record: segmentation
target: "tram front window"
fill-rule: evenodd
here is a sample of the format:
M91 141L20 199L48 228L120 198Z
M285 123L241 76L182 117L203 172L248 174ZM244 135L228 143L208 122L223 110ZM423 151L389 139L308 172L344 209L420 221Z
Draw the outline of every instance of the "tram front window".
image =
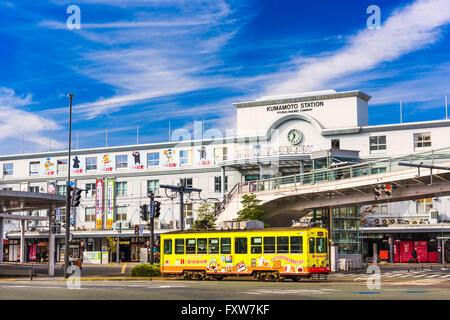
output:
M327 253L326 238L316 238L316 253Z

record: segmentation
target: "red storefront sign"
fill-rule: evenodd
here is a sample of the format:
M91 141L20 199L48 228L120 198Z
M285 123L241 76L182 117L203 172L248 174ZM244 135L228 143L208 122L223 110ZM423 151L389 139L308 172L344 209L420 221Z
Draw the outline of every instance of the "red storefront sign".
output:
M401 241L400 244L399 255L400 253L400 262L404 263L405 262L409 262L412 258L413 245L413 241Z
M414 244L414 249L416 250L417 254L417 260L419 263L428 261L427 248L427 242L425 241L415 241Z
M439 262L439 256L438 252L428 252L428 262L433 263L435 263Z
M394 246L394 262L397 263L399 262L399 241L395 241Z

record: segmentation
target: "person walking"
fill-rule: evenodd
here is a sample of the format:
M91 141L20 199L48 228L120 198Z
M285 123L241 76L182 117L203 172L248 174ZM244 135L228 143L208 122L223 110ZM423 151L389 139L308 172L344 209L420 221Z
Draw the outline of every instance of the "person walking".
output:
M412 262L414 263L418 263L417 258L417 252L415 248L414 247L412 254Z
M37 251L36 256L36 263L40 263L41 261L41 256L40 251Z

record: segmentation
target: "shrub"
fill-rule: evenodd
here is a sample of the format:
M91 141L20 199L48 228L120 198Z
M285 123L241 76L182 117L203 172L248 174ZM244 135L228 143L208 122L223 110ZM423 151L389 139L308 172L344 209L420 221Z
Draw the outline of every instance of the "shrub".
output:
M131 276L134 277L146 277L159 276L161 275L159 269L160 269L160 265L141 264L133 267L131 271Z

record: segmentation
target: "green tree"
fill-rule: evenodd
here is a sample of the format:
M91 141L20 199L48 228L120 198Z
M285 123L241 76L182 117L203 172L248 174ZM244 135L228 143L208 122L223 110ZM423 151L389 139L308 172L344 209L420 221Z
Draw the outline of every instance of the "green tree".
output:
M209 203L205 202L201 204L200 204L199 208L195 211L198 213L197 219L194 221L193 225L193 229L200 230L204 230L213 229L217 226L215 224L217 219L214 215L214 209L212 205Z
M264 212L265 212L264 208L260 203L262 200L257 199L255 194L251 193L250 194L246 194L242 196L241 202L243 209L238 212L238 216L237 220L257 220L265 222ZM269 227L266 223L264 227Z

